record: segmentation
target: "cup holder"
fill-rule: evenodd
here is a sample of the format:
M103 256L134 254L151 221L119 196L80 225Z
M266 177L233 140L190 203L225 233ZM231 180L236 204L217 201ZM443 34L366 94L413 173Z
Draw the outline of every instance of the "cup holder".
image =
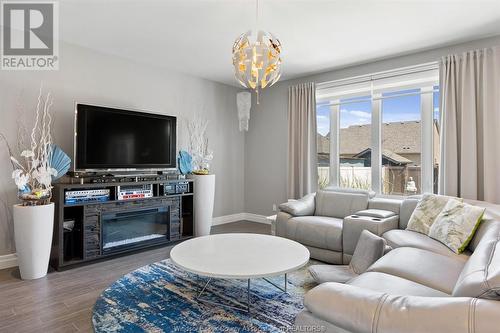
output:
M373 221L383 221L379 218L372 218Z
M357 215L351 215L351 218L359 218L359 216Z

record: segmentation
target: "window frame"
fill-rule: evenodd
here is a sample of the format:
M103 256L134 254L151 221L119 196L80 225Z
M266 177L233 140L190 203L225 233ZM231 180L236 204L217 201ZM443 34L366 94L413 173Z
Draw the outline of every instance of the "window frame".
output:
M383 77L397 77L414 72L418 73L428 71L437 72L437 63L431 63L408 68L369 75L371 86L370 91L371 109L371 189L379 195L387 197L401 197L401 195L382 194L382 103L384 99L397 97L402 95L383 96L384 91L375 91L373 87L373 81L377 80L376 76ZM422 82L421 86L417 84L420 92L421 153L421 186L420 193L434 192L434 140L433 136L434 116L434 107L433 94L436 90L434 86L439 86L438 80L432 80L426 83ZM349 93L345 95L339 94L329 100L330 108L330 162L329 185L340 186L340 113L341 99L353 97L353 90L349 88L352 81L352 85L367 80L367 76L343 80ZM395 85L391 86L390 91L400 91L408 89L404 84L399 87ZM320 83L317 92L317 98L321 87ZM360 91L359 96L364 95Z

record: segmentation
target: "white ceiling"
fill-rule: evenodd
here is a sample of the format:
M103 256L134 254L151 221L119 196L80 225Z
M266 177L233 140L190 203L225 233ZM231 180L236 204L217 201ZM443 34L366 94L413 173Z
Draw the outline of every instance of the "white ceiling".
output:
M312 73L372 60L500 34L500 0L401 0L397 1L369 0L306 1L260 0L260 29L271 31L281 40L283 47L283 78L288 79ZM255 0L134 0L60 0L60 37L65 41L107 53L229 84L236 85L232 72L231 51L234 39L240 34L255 26Z

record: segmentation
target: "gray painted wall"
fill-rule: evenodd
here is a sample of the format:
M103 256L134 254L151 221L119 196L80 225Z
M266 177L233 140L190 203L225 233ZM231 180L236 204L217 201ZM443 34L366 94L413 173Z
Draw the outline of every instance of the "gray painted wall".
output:
M39 87L42 80L46 91L51 91L54 97L53 113L54 119L53 133L55 142L72 156L72 142L74 101L144 110L178 116L178 146L186 148L187 138L185 127L185 119L192 118L196 115L202 115L209 120L208 134L210 145L215 153L212 169L217 176L214 216L219 216L244 212L243 194L244 178L244 134L239 132L236 105L236 88L189 76L145 66L123 59L67 44L61 44L60 62L60 71L28 71L24 72L0 71L0 132L6 135L11 145L15 145L17 132L16 121L18 117L17 103L21 100L27 115L33 112ZM11 177L11 169L5 144L0 143L0 256L14 252L11 212L10 208L16 201L16 189ZM32 118L26 122L29 129L32 124Z
M489 38L397 57L349 67L278 83L274 86L261 92L260 105L252 108L249 130L245 138L245 212L266 215L272 214L272 205L286 201L287 137L287 116L288 90L289 86L304 82L314 82L318 83L372 73L408 66L436 61L446 55L494 45L500 45L500 36ZM284 69L286 72L286 59L284 59Z

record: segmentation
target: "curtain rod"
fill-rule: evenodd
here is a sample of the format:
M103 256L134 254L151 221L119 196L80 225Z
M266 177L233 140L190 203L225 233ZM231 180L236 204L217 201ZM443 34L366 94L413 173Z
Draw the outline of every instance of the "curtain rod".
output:
M371 81L388 78L395 77L407 74L411 74L435 70L439 69L439 64L436 60L435 62L431 62L412 66L409 66L391 70L378 72L370 74L361 75L348 78L339 79L330 81L321 82L316 84L317 89L322 89L326 88L343 86L358 83L370 82Z

